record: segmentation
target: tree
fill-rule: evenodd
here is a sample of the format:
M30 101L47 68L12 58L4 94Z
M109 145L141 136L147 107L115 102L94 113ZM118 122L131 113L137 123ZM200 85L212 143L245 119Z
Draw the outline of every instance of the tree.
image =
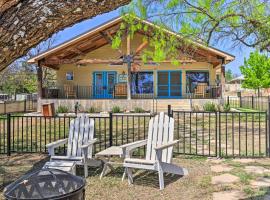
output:
M46 41L41 43L35 48L28 52L27 55L19 59L18 59L1 72L0 73L0 90L5 93L11 94L20 93L32 93L37 92L37 73L38 65L26 63L29 58L39 54L43 51L50 49L56 41L58 37L54 36ZM43 67L43 85L46 87L54 86L55 84L56 75L55 71L49 68Z
M245 79L242 86L245 88L255 89L259 92L257 93L260 94L260 89L263 88L269 88L270 86L270 60L267 55L263 54L261 54L257 51L251 53L249 58L244 60L244 65L240 67L241 73L243 74Z
M225 76L226 82L228 82L232 80L233 78L233 74L231 70L229 68L227 71L226 69Z
M269 0L197 0L134 0L133 2L124 12L137 15L145 19L149 19L157 24L167 27L181 34L183 38L199 40L208 45L214 45L225 40L232 40L233 47L241 44L249 47L256 48L262 51L270 52L270 5Z
M2 70L14 61L24 55L33 47L52 36L55 33L65 28L81 21L109 11L113 10L130 2L130 0L79 0L75 1L59 0L0 0L0 71Z

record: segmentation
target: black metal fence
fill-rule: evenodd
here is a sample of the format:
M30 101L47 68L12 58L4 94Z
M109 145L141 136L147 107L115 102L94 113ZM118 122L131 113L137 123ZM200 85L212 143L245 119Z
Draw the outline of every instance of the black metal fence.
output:
M174 153L178 154L225 157L264 157L269 156L269 118L266 112L201 112L177 111L168 109L168 113L175 119L175 138L181 141L174 147ZM21 116L8 114L0 118L0 154L10 154L13 152L25 153L23 152L46 152L46 144L64 138L68 137L69 124L74 117L53 117L31 116ZM147 138L148 126L149 121L153 115L147 114L110 114L106 116L93 116L95 123L95 137L99 140L94 146L94 152L98 152L112 145L120 145ZM139 155L144 155L146 149L142 148L136 153ZM66 147L58 149L58 153L63 153Z
M268 102L270 101L270 97L268 96L246 96L232 97L228 96L225 98L225 102L231 105L231 107L240 108L238 107L243 108L252 109L262 111L267 111L268 109Z

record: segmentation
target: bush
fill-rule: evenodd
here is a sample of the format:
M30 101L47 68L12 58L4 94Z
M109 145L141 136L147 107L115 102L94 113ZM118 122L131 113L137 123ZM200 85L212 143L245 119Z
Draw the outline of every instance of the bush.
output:
M197 112L200 111L200 107L197 105L193 105L191 109L192 109L193 112Z
M144 113L145 111L145 110L139 107L135 107L134 112L137 113Z
M118 106L113 106L112 111L110 112L115 113L120 113L121 111L120 107Z
M90 113L97 113L101 111L97 108L92 106L88 109L87 108L87 112Z
M66 106L61 105L59 106L58 107L56 112L59 113L68 113L69 112L69 108Z
M230 104L228 103L224 105L223 108L224 112L229 112L231 108L230 109Z
M217 110L216 105L212 102L208 102L206 103L205 103L203 107L204 111L212 112L216 112Z

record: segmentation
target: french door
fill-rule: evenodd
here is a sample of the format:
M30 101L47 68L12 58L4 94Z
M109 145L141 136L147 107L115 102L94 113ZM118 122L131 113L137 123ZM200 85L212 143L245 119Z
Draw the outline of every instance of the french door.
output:
M158 97L163 98L181 98L182 94L182 72L180 71L158 71L157 75L158 77L158 85L157 83L158 91Z
M113 98L113 94L114 86L116 82L116 72L104 71L102 72L94 72L93 80L94 78L93 92L94 98Z

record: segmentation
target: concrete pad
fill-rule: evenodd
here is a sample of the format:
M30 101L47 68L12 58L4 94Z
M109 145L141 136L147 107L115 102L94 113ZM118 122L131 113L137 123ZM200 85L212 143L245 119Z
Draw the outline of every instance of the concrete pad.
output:
M213 195L213 200L236 200L243 199L247 196L242 192L237 190L232 190L230 191L214 192Z
M211 171L217 173L224 172L228 172L232 170L233 168L226 165L214 165L212 166L211 167Z
M256 187L270 187L270 178L266 178L260 177L255 180L253 180L250 182L251 186Z
M229 184L237 182L240 180L239 177L226 173L227 174L224 174L217 176L212 177L212 181L210 182L214 185L223 184Z
M265 168L261 166L245 166L245 169L244 170L248 173L254 173L259 174L270 173L270 170Z

